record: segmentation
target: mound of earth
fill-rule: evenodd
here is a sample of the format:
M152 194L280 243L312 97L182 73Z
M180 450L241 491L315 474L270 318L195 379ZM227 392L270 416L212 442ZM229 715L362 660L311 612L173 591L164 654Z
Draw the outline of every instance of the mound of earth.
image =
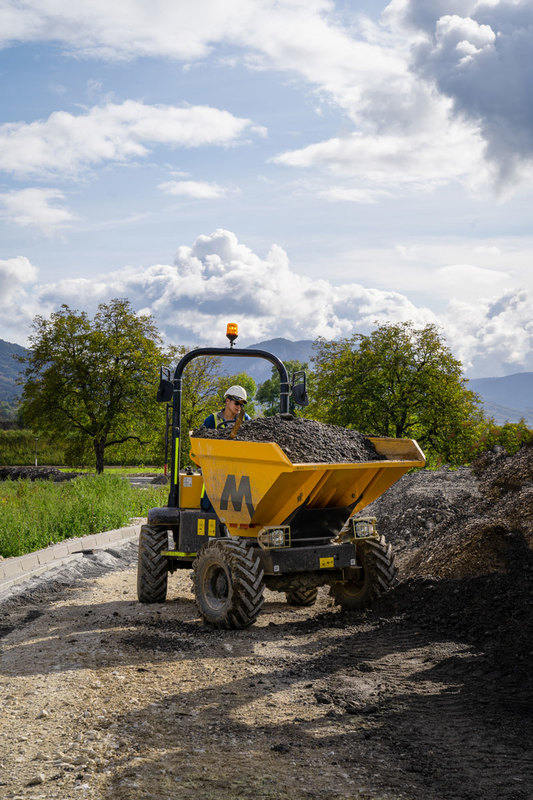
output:
M64 472L54 467L34 467L4 466L0 468L0 480L29 480L33 481L38 480L50 480L55 482L59 482L71 480L81 474L76 472Z
M409 559L405 566L407 574L457 578L513 570L518 541L527 550L533 547L533 446L524 446L517 454L510 456L500 449L485 454L473 465L471 473L471 492L466 491L455 497L445 516L426 520L425 528L430 530L430 534L420 538L420 547ZM450 481L457 489L459 481ZM439 499L434 487L433 498Z
M434 472L424 470L406 475L362 513L377 516L379 530L392 542L400 569L400 585L383 597L378 605L378 609L405 613L419 626L460 635L475 643L485 654L485 667L501 680L513 680L515 702L530 698L532 678L531 665L533 650L533 446L525 445L513 456L498 448L485 454L470 467L453 470L443 468ZM519 692L515 685L519 677L522 682Z
M151 481L151 484L156 485L165 485L169 483L170 479L168 475L161 474L153 477Z
M294 463L356 463L381 459L370 440L365 436L357 431L302 418L294 418L290 415L278 415L260 418L242 422L236 437L239 441L258 442L276 442ZM229 426L224 429L215 430L202 427L193 432L193 437L229 439L233 426Z

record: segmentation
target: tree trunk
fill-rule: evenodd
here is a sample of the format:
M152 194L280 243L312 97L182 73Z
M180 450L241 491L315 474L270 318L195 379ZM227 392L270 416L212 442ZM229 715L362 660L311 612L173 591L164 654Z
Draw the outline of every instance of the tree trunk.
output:
M106 440L98 437L93 440L95 453L96 463L96 470L97 474L103 473L104 469L104 461L105 441Z

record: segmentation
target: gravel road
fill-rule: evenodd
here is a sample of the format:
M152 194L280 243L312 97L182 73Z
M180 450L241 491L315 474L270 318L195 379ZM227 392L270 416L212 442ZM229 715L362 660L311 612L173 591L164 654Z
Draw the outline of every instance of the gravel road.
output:
M177 572L171 578L167 603L141 607L135 599L135 547L131 545L86 556L76 572L65 570L20 591L0 606L1 661L0 666L0 797L18 799L181 800L204 797L214 800L294 800L318 798L350 800L527 800L532 797L531 653L532 520L527 503L533 491L531 452L520 461L497 453L476 473L468 469L406 475L373 508L399 553L402 581L369 612L340 613L322 588L314 608L289 607L281 594L267 592L264 609L253 627L243 631L215 631L202 625L192 597L189 571ZM472 513L486 535L488 556L479 552ZM494 483L507 473L515 484L494 497ZM522 529L513 516L513 497L522 509Z

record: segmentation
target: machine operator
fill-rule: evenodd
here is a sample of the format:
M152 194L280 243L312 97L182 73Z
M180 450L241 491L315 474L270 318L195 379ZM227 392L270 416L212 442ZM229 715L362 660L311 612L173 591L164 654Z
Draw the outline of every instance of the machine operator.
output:
M224 408L220 411L209 415L202 424L202 427L214 429L224 428L235 422L242 407L246 406L247 400L247 392L242 386L236 385L229 387L225 394L225 403ZM244 420L247 421L251 419L247 413L244 413Z

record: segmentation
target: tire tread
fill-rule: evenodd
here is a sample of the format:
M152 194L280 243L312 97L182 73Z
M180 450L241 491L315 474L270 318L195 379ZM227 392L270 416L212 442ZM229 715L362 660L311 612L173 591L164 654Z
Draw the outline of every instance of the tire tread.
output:
M141 529L139 539L137 582L137 593L139 601L145 603L158 603L165 602L167 593L168 573L168 562L166 557L161 555L161 551L168 547L168 530L160 530L144 524Z

